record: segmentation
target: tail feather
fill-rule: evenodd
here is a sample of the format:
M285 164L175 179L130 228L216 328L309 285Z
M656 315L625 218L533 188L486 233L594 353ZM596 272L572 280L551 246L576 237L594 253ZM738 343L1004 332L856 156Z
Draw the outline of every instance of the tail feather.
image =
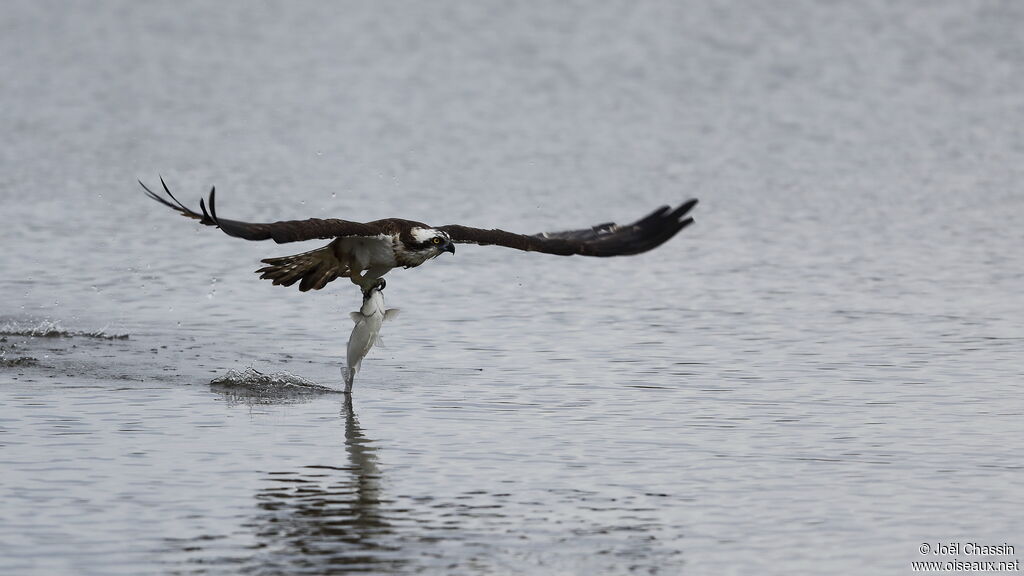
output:
M331 245L329 245L322 248L308 252L289 256L263 259L262 262L269 265L256 270L261 279L271 279L274 285L290 286L300 281L299 290L304 292L313 289L318 290L322 288L328 283L341 276L346 276L350 271L334 255Z

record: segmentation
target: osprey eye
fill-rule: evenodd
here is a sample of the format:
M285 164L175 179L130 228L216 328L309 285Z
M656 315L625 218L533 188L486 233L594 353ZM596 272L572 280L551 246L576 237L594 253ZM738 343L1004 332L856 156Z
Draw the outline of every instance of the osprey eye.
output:
M436 245L441 243L441 238L439 237L435 237L432 239L432 243Z

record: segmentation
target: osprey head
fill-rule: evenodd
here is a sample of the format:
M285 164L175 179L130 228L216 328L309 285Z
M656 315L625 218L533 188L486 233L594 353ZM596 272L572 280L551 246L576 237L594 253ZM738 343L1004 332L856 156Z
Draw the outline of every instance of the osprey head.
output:
M455 246L447 232L431 228L415 227L410 230L408 239L403 239L403 247L407 254L408 260L417 261L416 265L445 252L455 253Z

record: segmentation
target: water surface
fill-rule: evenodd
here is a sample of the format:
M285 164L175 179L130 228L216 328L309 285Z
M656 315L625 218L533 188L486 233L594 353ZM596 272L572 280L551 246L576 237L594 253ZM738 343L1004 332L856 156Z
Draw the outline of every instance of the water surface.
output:
M1022 208L1024 15L1016 4L950 1L900 3L605 3L266 4L7 3L1 25L0 244L0 572L7 574L593 574L906 573L922 542L967 541L1021 545L1024 332ZM318 247L245 242L197 225L146 199L134 179L156 182L158 172L192 205L214 183L222 217L256 220L333 216L365 221L388 216L534 232L637 218L659 205L698 196L697 223L661 249L632 259L563 258L468 246L415 269L388 275L387 305L404 309L363 365L352 402L301 382L336 388L358 292L342 280L312 295L272 286L252 273L260 259ZM210 382L250 369L282 379L276 384Z

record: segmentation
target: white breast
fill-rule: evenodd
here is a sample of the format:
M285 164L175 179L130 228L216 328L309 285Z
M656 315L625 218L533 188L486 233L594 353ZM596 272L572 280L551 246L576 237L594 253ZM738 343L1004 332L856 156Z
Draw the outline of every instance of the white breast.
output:
M361 237L357 236L340 238L338 244L339 255L347 259L350 266L358 270L364 270L370 268L392 268L397 266L394 255L394 239L389 235L382 234L375 237Z

